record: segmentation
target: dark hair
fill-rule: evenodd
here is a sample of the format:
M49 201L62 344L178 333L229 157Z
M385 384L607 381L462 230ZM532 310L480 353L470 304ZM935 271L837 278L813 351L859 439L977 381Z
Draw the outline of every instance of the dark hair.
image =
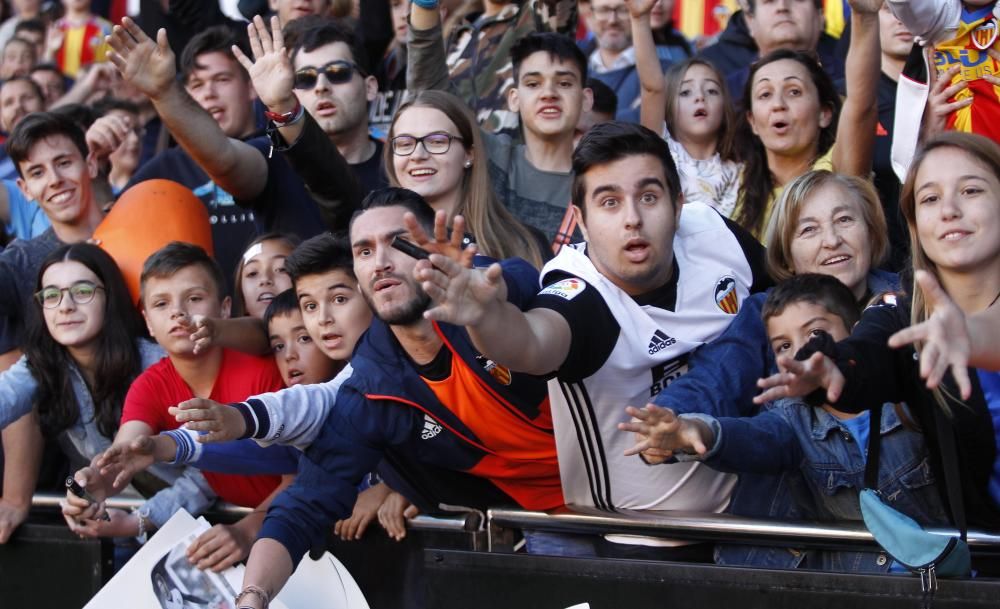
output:
M133 115L138 116L140 111L137 104L127 100L110 97L106 97L92 104L91 107L94 113L101 117L113 110L123 111Z
M746 0L748 14L752 16L755 14L757 0ZM823 6L823 0L813 0L813 5L822 12Z
M737 126L736 116L733 107L733 101L727 86L726 79L713 64L703 59L692 57L673 64L668 69L665 75L666 88L665 119L668 131L676 140L678 136L678 130L675 124L675 114L679 99L679 95L685 75L689 69L695 66L702 66L713 72L721 93L722 101L722 119L717 140L716 149L722 160L737 161L734 143L734 138Z
M308 239L300 244L285 260L285 267L294 284L303 276L325 273L337 270L343 271L353 278L353 257L349 241L343 237L338 237L326 232Z
M773 317L782 314L787 307L793 304L804 302L820 306L841 319L848 331L856 324L860 316L859 306L851 290L839 280L833 276L815 273L805 273L793 276L779 283L769 291L762 308L761 317L765 324Z
M26 76L14 76L0 82L0 91L5 85L17 82L23 82L28 83L30 87L40 100L44 101L44 96L41 87L33 80L29 76L25 75ZM26 41L20 40L22 42Z
M433 231L435 212L422 196L417 193L407 189L395 187L387 187L371 191L364 199L359 209L353 214L349 226L352 226L357 217L369 210L386 207L399 206L414 214L418 223L429 233Z
M208 273L214 283L217 294L220 301L224 298L225 282L221 269L215 260L207 254L205 250L196 245L177 241L173 241L150 255L144 263L140 277L140 290L141 300L144 300L146 283L153 278L167 278L171 277L183 269L193 266L200 266Z
M88 383L94 406L94 417L98 429L103 436L112 439L118 427L123 403L130 384L143 369L135 339L143 335L143 326L120 271L112 257L98 247L87 243L76 243L58 248L45 258L37 275L36 290L43 289L42 278L48 268L59 262L74 261L84 265L96 275L103 285L105 298L104 324L96 338L96 357L92 383ZM80 416L80 408L71 384L70 355L50 334L40 306L35 300L26 312L26 339L23 345L29 368L38 384L34 400L43 430L49 435L55 435L76 423Z
M52 110L52 113L69 119L79 127L84 134L96 120L98 116L90 106L82 103L75 103L62 105Z
M17 34L22 31L26 31L38 33L44 35L46 34L46 24L40 19L25 19L18 22L14 29L14 37L17 37Z
M593 100L592 111L611 115L612 117L616 115L617 111L618 101L616 93L606 84L602 81L591 77L586 80L585 87L591 89L593 96Z
M755 73L766 65L783 60L793 60L805 68L818 92L820 106L829 108L833 113L828 126L819 129L816 159L827 153L834 144L841 105L841 100L832 81L811 53L781 49L769 54L752 65L743 92L744 117L739 124L736 143L744 162L743 178L740 189L741 197L740 210L734 220L748 230L759 234L763 228L768 203L775 185L774 177L767 163L767 154L761 139L753 133L748 115L752 113L752 92Z
M265 310L262 320L269 335L270 331L270 325L273 318L279 316L286 316L293 312L299 312L299 305L294 288L283 291L273 298Z
M273 240L285 242L293 251L300 244L301 240L297 235L272 231L253 238L243 249L242 253L233 274L234 279L233 283L234 289L231 317L241 317L246 315L245 301L243 296L241 283L243 270L246 263L244 256L249 249L255 245Z
M30 72L31 73L46 71L54 72L65 78L65 76L55 63L48 62L36 63L31 69Z
M295 59L299 52L311 52L321 47L339 42L344 43L350 50L354 63L361 67L367 75L372 72L367 56L354 31L340 23L327 17L316 15L310 15L296 19L285 26L284 31L286 47L291 50L291 59L294 65Z
M245 36L238 36L228 27L220 25L208 28L191 38L182 51L179 64L180 70L181 82L186 83L194 71L200 68L198 60L202 55L215 52L222 53L232 60L241 76L248 81L249 76L243 67L236 59L232 52L231 48L234 44L247 55L251 57Z
M573 177L572 190L572 203L577 206L585 217L585 208L586 192L585 175L591 167L617 161L629 156L650 155L659 159L662 165L667 189L672 202L676 205L682 192L678 173L667 144L664 139L650 130L640 125L618 121L612 121L595 125L581 139L574 152L572 162Z
M14 36L9 39L4 45L3 49L4 51L13 44L22 44L26 46L31 53L34 58L36 55L36 48L32 42L23 38L18 37Z
M32 147L38 142L49 137L59 135L67 137L75 146L83 158L87 158L88 150L83 130L71 119L61 114L50 112L36 112L26 116L16 125L6 143L7 152L14 164L19 176L23 178L21 171L20 164L28 160ZM40 89L30 78L25 77L6 81L23 80L31 83L41 98Z
M514 83L519 83L520 65L530 56L539 52L546 52L553 61L557 59L574 64L579 72L581 87L587 80L587 58L573 40L567 36L551 32L535 32L523 37L511 46L509 53L512 64Z

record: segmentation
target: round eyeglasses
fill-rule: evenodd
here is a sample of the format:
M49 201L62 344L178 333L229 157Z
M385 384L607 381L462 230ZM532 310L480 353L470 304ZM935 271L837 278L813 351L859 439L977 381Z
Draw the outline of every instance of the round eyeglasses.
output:
M391 140L392 148L393 153L398 156L409 156L414 152L418 144L422 144L427 153L438 155L448 153L452 140L464 141L462 137L449 134L445 132L434 132L419 138L408 135L402 135L395 137Z
M58 288L54 286L48 286L37 292L34 296L41 306L46 309L55 309L61 304L64 292L69 294L70 298L74 304L79 305L90 303L94 298L98 290L104 290L104 287L100 286L88 281L79 281L66 288Z

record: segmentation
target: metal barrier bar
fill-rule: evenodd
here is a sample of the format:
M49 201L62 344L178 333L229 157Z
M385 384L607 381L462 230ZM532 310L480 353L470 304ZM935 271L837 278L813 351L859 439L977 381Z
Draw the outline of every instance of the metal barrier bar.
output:
M551 531L600 534L627 534L718 542L751 542L762 545L793 545L831 547L873 545L875 540L861 522L826 523L785 521L742 517L726 514L675 511L667 512L643 512L624 510L614 514L581 508L556 514L493 508L487 514L490 549L503 547L503 540L494 543L503 528L534 529ZM1000 532L968 530L968 544L975 549L1000 552ZM927 531L943 535L957 535L957 530L934 528Z
M482 529L483 519L479 513L461 513L454 516L438 517L419 515L408 522L408 526L415 530L442 532L473 532ZM36 493L32 499L32 507L39 507L59 509L60 503L65 497L61 495L49 493ZM113 497L106 500L106 507L127 510L135 509L145 502L143 498L120 497ZM212 509L212 513L238 517L250 513L251 509L219 501Z

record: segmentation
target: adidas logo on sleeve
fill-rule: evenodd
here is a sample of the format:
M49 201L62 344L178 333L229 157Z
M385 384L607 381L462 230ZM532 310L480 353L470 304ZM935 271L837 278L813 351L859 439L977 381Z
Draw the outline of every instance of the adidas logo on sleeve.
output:
M676 343L676 339L669 336L661 330L657 329L648 344L648 351L649 355L653 355L666 348L670 347Z
M425 419L423 429L421 433L421 438L424 440L428 440L434 438L442 431L442 427L426 413L424 416Z

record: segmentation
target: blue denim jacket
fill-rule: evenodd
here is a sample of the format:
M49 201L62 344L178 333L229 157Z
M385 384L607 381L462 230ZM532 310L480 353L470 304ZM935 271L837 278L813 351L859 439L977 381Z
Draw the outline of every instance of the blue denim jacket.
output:
M810 407L799 400L783 400L770 404L768 410L752 418L713 418L700 415L688 415L706 420L716 431L717 440L705 458L707 465L725 471L767 474L799 473L783 476L777 492L769 496L761 493L759 487L739 489L734 493L732 508L734 512L754 512L758 515L789 519L808 519L824 521L861 520L858 493L863 487L867 447L860 447L844 425L836 418L821 408ZM882 409L880 430L882 436L878 488L887 504L925 525L947 525L948 519L932 474L923 435L904 426L891 404ZM721 546L717 554L720 563L778 567L806 566L845 572L887 572L891 563L881 552L835 551L796 552L780 548L757 548Z

